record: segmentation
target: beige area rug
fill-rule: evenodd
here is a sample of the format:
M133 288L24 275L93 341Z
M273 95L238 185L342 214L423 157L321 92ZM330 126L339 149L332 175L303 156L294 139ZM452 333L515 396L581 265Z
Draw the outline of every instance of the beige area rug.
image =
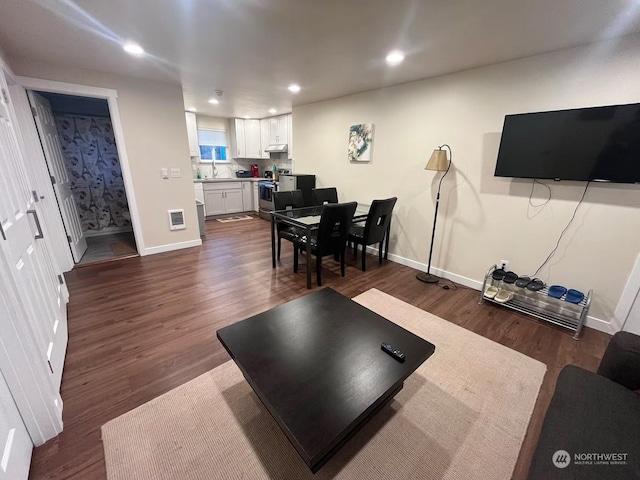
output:
M223 223L227 223L239 221L250 220L254 219L254 217L244 215L242 216L236 216L217 219L217 221Z
M316 474L312 474L231 361L107 423L102 429L108 480L137 479L207 480L214 479L377 479L386 480L409 479L483 479L510 479L546 369L544 364L473 333L372 288L354 300L435 344L437 350L405 383L404 389L368 423Z

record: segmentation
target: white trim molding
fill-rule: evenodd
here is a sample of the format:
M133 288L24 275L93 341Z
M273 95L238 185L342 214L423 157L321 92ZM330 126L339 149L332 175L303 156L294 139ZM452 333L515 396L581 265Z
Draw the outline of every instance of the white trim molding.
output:
M118 95L116 90L41 79L17 76L16 80L24 89L96 98L107 100L117 149L120 162L133 230L138 250L142 256L146 250L143 237L140 218L133 184L132 177L117 100Z
M440 269L432 267L431 273L461 285L471 288L480 292L482 289L483 282ZM587 316L585 322L585 326L610 334L612 334L620 330L615 324L592 316ZM427 265L395 254L389 253L387 258L391 261L425 272L427 271ZM378 249L370 246L366 250L372 254L378 255Z
M139 250L140 256L149 255L163 253L186 248L196 247L202 245L202 239L193 240L169 244L146 248L144 251Z

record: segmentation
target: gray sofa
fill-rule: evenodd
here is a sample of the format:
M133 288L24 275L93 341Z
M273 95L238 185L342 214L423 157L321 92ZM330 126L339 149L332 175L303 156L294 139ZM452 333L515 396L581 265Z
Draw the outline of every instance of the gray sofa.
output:
M615 480L640 479L640 396L637 392L640 388L640 336L625 332L619 332L612 337L596 374L573 365L565 366L559 376L553 398L548 409L528 476L528 480L553 480L557 479L594 480L610 479Z

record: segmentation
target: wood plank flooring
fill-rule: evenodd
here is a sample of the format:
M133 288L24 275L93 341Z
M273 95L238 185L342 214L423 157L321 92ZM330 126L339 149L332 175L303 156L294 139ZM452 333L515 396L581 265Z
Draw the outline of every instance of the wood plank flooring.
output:
M61 392L64 403L64 433L34 451L30 479L84 479L98 480L106 478L100 426L108 421L188 381L228 360L228 356L216 338L217 329L308 293L303 261L298 274L292 274L292 251L290 242L283 241L282 260L275 270L271 268L269 222L257 219L224 224L216 221L207 221L207 236L202 247L85 267L66 274L71 300L69 306L69 341ZM609 335L587 328L579 341L574 341L568 332L496 306L478 303L479 292L462 287L447 290L415 280L416 270L390 262L380 266L372 255L365 273L349 255L346 278L339 277L339 265L327 256L322 282L351 298L371 288L376 288L488 338L544 362L548 369L513 478L524 479L560 369L569 362L595 371L609 339Z

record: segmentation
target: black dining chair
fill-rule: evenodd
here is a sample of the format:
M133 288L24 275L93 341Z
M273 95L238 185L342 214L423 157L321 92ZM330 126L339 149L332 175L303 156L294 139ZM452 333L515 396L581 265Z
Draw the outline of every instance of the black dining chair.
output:
M294 190L292 191L277 191L273 193L274 210L286 210L292 208L302 208L304 205L302 190ZM277 223L277 235L278 239L277 254L277 258L280 259L282 238L291 241L298 236L304 235L304 229L281 223Z
M393 209L397 200L396 196L388 199L373 201L367 216L364 226L356 224L351 226L349 238L349 242L353 242L354 246L354 258L357 258L358 245L362 245L362 271L366 271L366 246L379 243L379 263L382 264L384 242L390 222ZM386 239L388 249L388 238Z
M294 246L306 249L307 241L311 242L311 253L316 256L316 265L317 285L321 286L322 257L329 255L339 258L341 270L341 276L345 277L345 259L346 245L354 214L357 206L357 202L351 202L342 204L330 204L324 205L318 229L313 232L309 240L304 236L298 237L294 239ZM294 248L294 273L298 272L298 248Z
M338 203L338 197L337 188L333 187L327 188L316 188L312 189L312 192L315 205L322 205L326 203L334 204Z

